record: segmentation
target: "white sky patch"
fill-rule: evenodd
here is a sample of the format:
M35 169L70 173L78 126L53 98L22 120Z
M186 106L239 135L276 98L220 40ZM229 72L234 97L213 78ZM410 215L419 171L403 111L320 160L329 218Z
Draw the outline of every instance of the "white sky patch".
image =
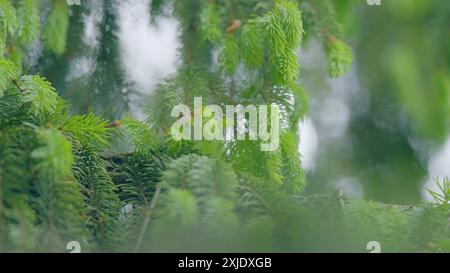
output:
M305 171L310 171L314 169L316 156L318 145L318 138L316 129L311 119L307 118L299 124L300 137L300 141L299 150L302 157L302 166Z
M66 77L66 81L70 82L92 72L92 70L96 68L95 61L95 57L94 50L99 46L99 42L100 32L98 27L101 22L102 18L102 3L98 1L87 2L86 4L90 5L90 13L83 16L84 27L83 38L83 42L86 46L88 50L85 54L71 61L70 70Z
M95 68L95 61L92 56L88 56L87 55L74 59L70 64L70 68L69 72L66 77L66 81L69 82L73 80L75 80L91 72L92 72L93 68Z
M127 77L133 83L137 85L137 89L149 94L154 88L163 78L176 71L177 55L177 50L179 47L177 23L175 19L161 18L156 26L150 24L149 9L148 1L144 0L129 0L120 2L119 11L119 31L118 35L120 40L122 52L122 58Z
M347 104L343 100L336 98L326 98L323 102L321 111L318 117L322 127L327 132L321 137L328 138L335 138L343 136L346 132L349 123L350 117L350 110Z
M98 1L93 1L88 3L91 5L90 14L88 14L83 16L84 26L84 34L83 41L88 47L93 48L97 47L99 44L100 31L99 31L98 27L102 20L102 2Z

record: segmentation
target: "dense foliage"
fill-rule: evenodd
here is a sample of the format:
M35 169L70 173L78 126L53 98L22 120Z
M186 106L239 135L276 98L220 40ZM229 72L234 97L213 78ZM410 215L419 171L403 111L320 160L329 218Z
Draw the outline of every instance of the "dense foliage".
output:
M0 0L1 27L0 94L0 251L47 251L64 252L69 241L79 241L83 251L345 251L365 252L368 241L380 241L383 251L450 251L448 191L436 196L439 204L390 205L369 201L346 200L339 190L330 194L304 194L308 184L301 166L298 125L308 112L308 96L303 85L298 49L308 39L319 40L327 57L327 76L335 78L345 75L352 67L352 48L347 44L332 1L295 0L255 1L195 0L149 1L153 25L163 16L175 16L180 24L180 62L177 72L164 80L142 106L147 118L140 122L129 113L131 87L127 88L118 59L116 1L102 1L99 48L88 50L78 43L82 15L90 12L90 5L70 6L64 1ZM171 109L180 102L192 106L195 97L202 97L204 104L231 105L278 105L281 110L280 148L272 152L261 151L259 141L177 141L171 138L170 127L176 119L171 117ZM64 68L73 55L86 50L95 56L97 69L74 85L82 90L75 95L57 91L67 72ZM44 48L38 63L30 69L27 55L38 44ZM71 97L87 94L92 104L70 107ZM133 148L119 151L118 146Z

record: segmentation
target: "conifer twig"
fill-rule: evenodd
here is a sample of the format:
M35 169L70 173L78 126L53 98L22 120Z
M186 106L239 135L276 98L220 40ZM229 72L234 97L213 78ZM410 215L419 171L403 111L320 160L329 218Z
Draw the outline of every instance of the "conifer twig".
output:
M21 87L19 83L18 79L12 78L11 79L12 82L19 91L19 92L24 93L26 90Z
M150 206L146 212L146 216L143 222L136 245L134 251L136 253L138 252L141 246L147 229L151 220L152 213L156 206L157 200L161 191L161 187L157 185L157 187L151 201Z

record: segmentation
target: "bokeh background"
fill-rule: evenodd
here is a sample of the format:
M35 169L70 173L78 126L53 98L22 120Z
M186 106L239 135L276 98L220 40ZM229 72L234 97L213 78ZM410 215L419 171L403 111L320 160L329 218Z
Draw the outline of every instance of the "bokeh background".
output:
M432 178L450 176L450 0L381 0L381 6L369 6L365 0L334 0L344 38L353 47L354 63L350 73L339 79L331 79L326 76L327 63L324 51L317 41L309 38L299 51L302 74L301 79L310 97L310 114L301 124L301 144L299 148L303 156L303 165L309 181L308 193L331 192L340 186L347 197L370 199L389 203L412 204L429 198L424 188L436 189ZM49 79L70 103L70 112L85 113L90 110L100 113L112 120L120 118L129 111L137 117L142 117L142 104L162 79L175 71L178 64L179 26L176 20L170 16L170 7L166 7L166 15L153 24L148 0L100 0L81 1L81 5L72 8L67 50L61 58L47 53L38 42L28 56L30 73L38 72Z

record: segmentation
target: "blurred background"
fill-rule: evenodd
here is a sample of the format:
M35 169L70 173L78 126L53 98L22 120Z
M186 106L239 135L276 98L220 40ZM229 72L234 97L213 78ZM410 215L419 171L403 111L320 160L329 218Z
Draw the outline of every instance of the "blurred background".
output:
M302 72L301 81L310 96L310 114L301 124L301 144L299 148L303 156L303 165L309 181L308 193L335 191L336 187L342 188L346 196L400 204L412 204L429 198L423 188L435 188L432 178L450 176L450 0L381 0L380 6L369 6L365 0L335 0L334 3L346 42L353 47L354 61L352 70L340 79L328 79L326 55L320 44L311 38L299 50ZM83 113L93 110L112 120L118 119L128 112L142 119L141 105L163 78L177 71L179 24L169 15L152 24L148 0L105 0L81 1L81 5L71 7L70 26L66 53L58 58L47 52L37 43L28 57L30 73L38 72L49 79L70 103L70 112ZM165 13L170 14L170 7L166 7Z
M343 23L344 32L353 48L355 62L352 71L346 76L337 80L314 78L318 69L323 69L323 53L313 44L305 45L303 63L305 85L311 97L311 118L302 124L304 165L308 172L311 183L309 190L318 191L338 186L350 197L371 199L393 203L414 203L424 198L429 199L423 187L434 188L433 177L450 176L450 143L449 139L450 99L450 1L406 0L385 0L378 6L369 6L363 1L334 1L338 11L339 20Z

